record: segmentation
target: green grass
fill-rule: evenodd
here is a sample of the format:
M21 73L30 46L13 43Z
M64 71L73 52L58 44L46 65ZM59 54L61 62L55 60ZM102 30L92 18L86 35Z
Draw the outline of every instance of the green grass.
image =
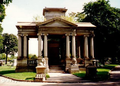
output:
M9 77L14 79L21 80L34 80L35 78L36 72L15 72L15 67L7 66L1 66L0 69L0 73L1 75ZM49 78L49 76L50 75L46 74L46 77Z
M110 70L114 68L116 66L118 66L118 64L110 64L103 66L103 68L107 69L111 69Z
M96 77L90 78L92 81L100 81L107 80L109 77L109 71L114 68L114 67L118 65L119 64L108 64L110 65L105 65L105 66L101 68L97 68L97 73ZM88 79L88 77L86 77L86 71L79 71L81 72L73 73L73 74L84 79Z
M83 78L85 77L86 73L86 71L80 71L76 73L73 73L73 75Z

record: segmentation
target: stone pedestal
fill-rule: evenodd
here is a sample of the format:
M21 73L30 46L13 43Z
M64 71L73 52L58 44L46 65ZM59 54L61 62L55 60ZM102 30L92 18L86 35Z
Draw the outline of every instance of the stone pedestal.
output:
M36 74L37 72L35 79L35 81L45 81L46 76L45 69L46 71L46 67L44 66L37 66L36 69Z
M17 63L16 70L14 71L19 72L27 72L28 71L27 64L27 58L23 58L25 59L17 59Z
M72 63L72 62L71 58L66 58L66 66L65 71L68 71Z
M93 59L91 61L93 66L98 67L98 64L99 60Z
M92 65L92 61L89 59L85 59L85 67L90 66L88 65Z
M72 64L69 70L70 73L79 72L79 68L77 64L73 65Z
M86 68L86 76L89 78L94 78L96 76L97 72L97 68L94 66L89 66L87 67Z
M46 69L45 73L49 73L49 68L48 59L49 58L45 57L46 65Z

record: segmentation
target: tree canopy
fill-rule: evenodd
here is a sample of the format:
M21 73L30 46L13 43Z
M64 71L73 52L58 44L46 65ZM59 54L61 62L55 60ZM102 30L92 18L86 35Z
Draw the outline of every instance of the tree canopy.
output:
M101 56L112 57L118 57L120 56L119 52L120 54L120 41L118 37L120 36L120 9L118 8L111 7L109 3L109 0L98 0L94 2L90 2L84 5L83 10L84 10L83 13L84 13L86 17L83 20L83 21L88 22L90 22L97 26L96 30L95 31L95 35L96 35L95 39L96 49L95 49L97 57L103 57Z
M12 34L4 33L3 36L3 47L1 51L1 53L6 53L6 62L7 60L7 56L8 54L11 55L15 55L13 54L17 53L18 49L18 40L16 36Z
M12 2L12 0L0 0L0 51L3 47L3 43L2 45L3 40L2 35L3 27L2 29L1 23L5 17L6 16L5 11L5 5L8 6L8 4Z

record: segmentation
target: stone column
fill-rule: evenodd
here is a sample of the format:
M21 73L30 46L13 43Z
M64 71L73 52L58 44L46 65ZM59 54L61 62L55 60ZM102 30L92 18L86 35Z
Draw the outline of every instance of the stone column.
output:
M24 58L27 58L27 36L29 35L25 34L23 35L24 37L24 56L23 54Z
M18 34L18 59L20 59L22 55L22 51L21 53L22 49L22 41L21 36L22 35Z
M42 54L41 50L42 50L41 40L42 42L41 34L38 34L38 58L41 58Z
M72 60L71 62L70 53L70 41L69 34L66 34L66 66L65 70L68 71L69 71L69 70L71 66Z
M94 35L92 35L90 39L90 55L92 58L93 60L94 58Z
M88 55L88 35L84 35L84 56L85 58L89 58Z
M75 38L75 34L73 34L72 37L72 58L76 58L76 49Z
M72 64L77 64L76 55L76 42L75 38L76 34L73 34L72 37Z
M46 61L46 73L50 72L49 71L48 60L48 48L47 35L49 34L44 34L44 57Z
M47 57L48 57L48 49L47 38L47 34L44 34L44 58Z
M70 58L70 45L69 36L70 35L66 34L66 58Z
M78 58L81 58L81 49L79 44L78 51Z

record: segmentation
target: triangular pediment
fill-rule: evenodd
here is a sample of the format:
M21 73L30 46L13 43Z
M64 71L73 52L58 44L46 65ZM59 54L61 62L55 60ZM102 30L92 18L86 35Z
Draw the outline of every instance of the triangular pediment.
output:
M41 27L43 26L44 27L77 27L77 25L64 19L60 18L54 18L49 20L48 20L41 23L39 23L36 25Z

